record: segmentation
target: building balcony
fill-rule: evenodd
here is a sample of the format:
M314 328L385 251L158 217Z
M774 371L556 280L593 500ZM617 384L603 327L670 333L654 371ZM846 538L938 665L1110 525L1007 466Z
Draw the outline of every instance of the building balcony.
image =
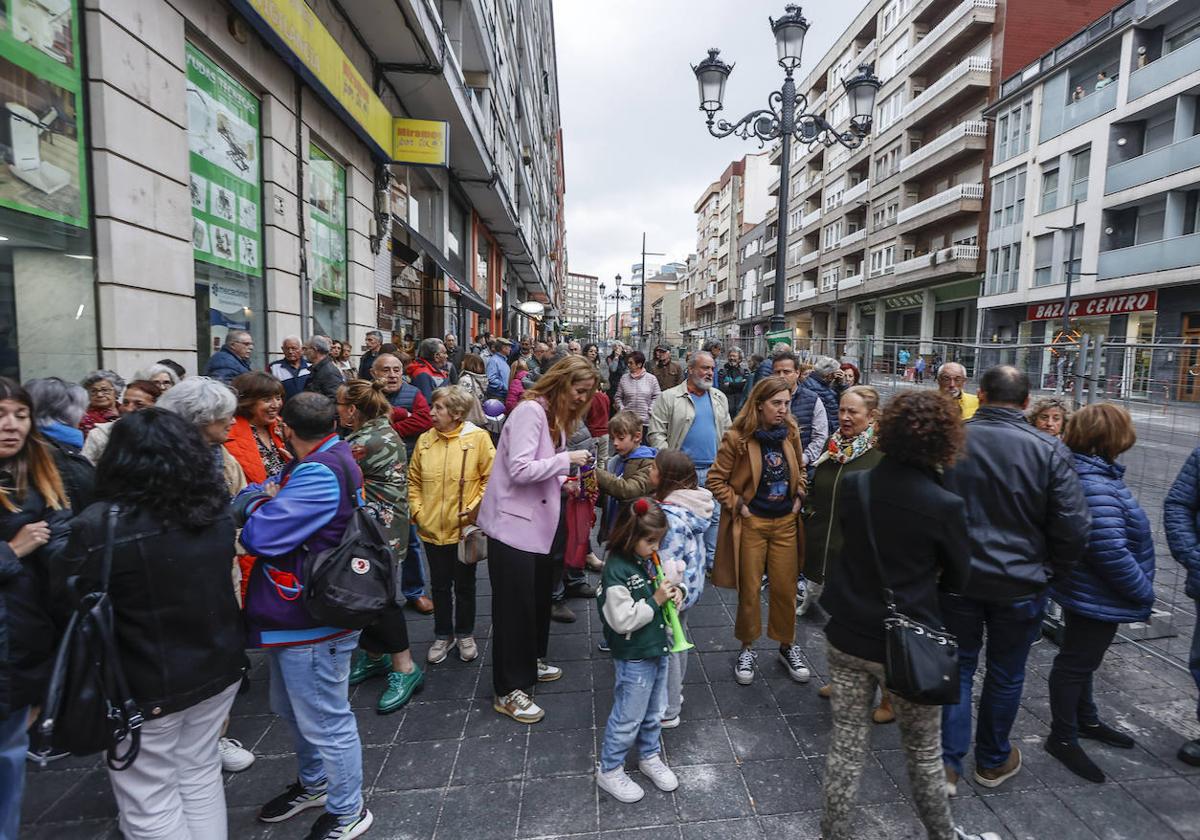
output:
M819 208L804 214L801 218L801 230L806 229L820 221L822 210Z
M1099 253L1097 277L1101 280L1193 267L1200 263L1200 233L1196 233Z
M1106 173L1105 195L1143 184L1200 166L1200 133L1184 140L1165 146L1131 159L1109 166Z
M897 218L900 233L908 233L930 224L964 213L978 213L981 209L984 188L982 184L960 184L936 194L912 206L899 211Z
M897 284L909 282L915 279L950 279L958 276L973 274L977 269L979 254L979 246L956 245L896 263L893 268Z
M865 242L866 234L866 227L847 234L840 239L830 250L847 248L857 245L861 247L861 244Z
M867 178L857 184L846 189L842 197L842 204L848 204L859 199L865 195L869 189L870 183Z
M971 56L965 59L931 84L918 96L905 105L903 115L910 127L917 127L927 119L937 117L949 110L967 96L976 94L979 88L989 88L991 81L992 59Z
M837 284L839 290L843 291L855 288L862 285L864 281L864 276L861 272L844 278Z
M796 265L803 266L812 264L816 262L820 254L820 250L814 250L801 256Z
M1047 105L1043 107L1043 111L1040 136L1041 140L1047 140L1076 127L1091 121L1115 108L1117 103L1118 83L1114 82L1097 91L1090 92L1081 99L1067 103L1059 115Z
M974 44L984 32L994 24L996 15L996 0L965 0L948 14L919 41L908 50L906 57L908 67L907 72L911 75L925 75L922 71L943 54Z
M779 192L779 188L782 180L777 176L771 183L768 188L768 195L773 196L777 196Z
M907 182L917 180L926 173L951 163L968 154L978 154L985 149L987 142L987 123L980 120L971 120L962 122L925 144L920 148L900 160L899 165L902 181Z
M1193 41L1178 49L1164 55L1140 69L1135 70L1130 74L1127 100L1131 102L1138 98L1161 88L1195 71L1200 65L1200 39Z

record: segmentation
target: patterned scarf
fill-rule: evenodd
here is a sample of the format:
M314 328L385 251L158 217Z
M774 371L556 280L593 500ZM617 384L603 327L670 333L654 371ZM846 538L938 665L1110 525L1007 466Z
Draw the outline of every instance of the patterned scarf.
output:
M869 425L866 430L858 435L848 439L842 436L840 432L835 432L829 439L824 456L820 460L834 459L840 464L844 464L854 460L873 448L875 441L875 430L873 425Z

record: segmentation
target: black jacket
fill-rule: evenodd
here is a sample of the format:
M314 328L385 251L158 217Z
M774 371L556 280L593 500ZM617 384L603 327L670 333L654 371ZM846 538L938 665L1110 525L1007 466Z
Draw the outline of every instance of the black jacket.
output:
M310 366L307 381L304 387L304 391L313 391L323 394L332 400L336 400L337 391L346 382L341 372L334 363L331 357L327 356L314 365Z
M870 479L871 513L875 537L889 587L893 590L897 609L911 618L938 629L943 627L938 596L939 591L962 592L970 570L966 512L963 500L942 486L936 475L884 456L876 467L844 476L838 488L837 511L843 538L841 558L830 568L820 603L831 616L825 630L829 643L845 653L875 662L885 662L882 619L886 616L883 588L865 530L863 509L859 494L859 482Z
M123 508L117 526L109 592L113 605L118 647L133 697L148 720L185 709L213 696L240 679L246 662L244 653L245 633L232 579L235 531L232 518L226 515L210 526L195 532L164 524L148 512ZM108 503L101 501L90 506L71 522L69 544L54 572L55 591L68 593L67 578L77 573L84 582L97 580L104 549Z
M46 438L69 500L72 511L81 511L91 504L94 496L95 466L75 447L50 438Z
M946 475L946 486L966 500L971 550L972 578L963 595L977 600L1003 602L1041 595L1053 578L1065 576L1081 558L1087 546L1090 516L1070 453L1060 441L1031 427L1020 409L982 406L966 424L966 454Z
M358 378L372 381L371 369L379 354L378 352L369 352L365 353L361 356L358 371Z
M47 509L41 496L31 487L19 512L11 513L0 508L0 720L8 717L12 712L41 702L53 659L56 633L50 610L50 566L66 545L70 512ZM51 539L47 544L24 558L18 558L8 543L25 524L46 520L51 525Z

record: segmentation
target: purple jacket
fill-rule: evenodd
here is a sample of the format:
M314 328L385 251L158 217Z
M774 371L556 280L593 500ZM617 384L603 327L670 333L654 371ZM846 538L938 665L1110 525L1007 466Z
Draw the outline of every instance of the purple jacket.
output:
M303 606L302 560L311 552L319 552L337 546L354 511L350 494L343 487L343 475L349 474L355 485L352 492L361 493L362 476L348 445L332 435L304 459L291 461L280 475L280 490L273 499L262 492L262 484L249 485L234 501L235 512L244 523L240 541L257 559L249 578L244 609L251 645L265 647L309 644L346 633L345 629L318 625Z
M559 522L562 484L570 469L569 457L565 447L565 439L559 442L560 452L550 439L548 416L541 400L522 400L508 417L502 430L486 491L475 522L489 536L514 548L538 554L549 554Z

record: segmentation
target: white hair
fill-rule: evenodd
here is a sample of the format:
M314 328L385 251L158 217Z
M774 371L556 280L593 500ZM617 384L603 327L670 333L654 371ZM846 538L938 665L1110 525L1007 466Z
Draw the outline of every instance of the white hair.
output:
M89 404L88 392L81 386L55 377L29 380L24 386L33 404L34 419L38 426L42 427L56 423L77 428Z
M179 379L173 370L164 365L155 363L148 366L136 372L133 379L138 380L138 379L152 381L155 376L163 373L167 374L173 386L179 383Z
M196 376L187 379L169 390L157 401L156 406L174 413L196 426L201 426L232 417L237 407L237 399L232 389L219 381L210 377Z
M324 355L328 355L332 349L332 341L327 337L319 335L313 335L309 340L308 344L311 348Z
M820 378L825 378L831 375L840 369L840 363L831 357L827 356L817 356L813 361L813 373Z
M295 342L298 346L303 346L302 340L299 336L293 335L288 335L283 338L281 345L285 345L290 342Z

